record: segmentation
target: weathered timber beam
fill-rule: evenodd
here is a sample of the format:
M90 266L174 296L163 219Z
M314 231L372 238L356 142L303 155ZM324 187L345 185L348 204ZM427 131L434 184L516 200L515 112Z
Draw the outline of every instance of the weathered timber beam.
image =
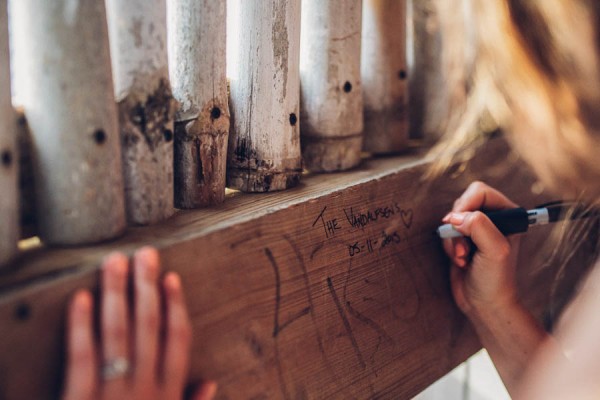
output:
M416 155L365 161L361 170L325 176L307 176L301 185L287 192L230 196L224 204L216 208L181 212L157 227L130 228L123 239L93 247L60 249L39 249L24 256L0 277L0 399L52 398L59 389L65 305L70 295L79 287L96 288L98 263L109 250L131 251L144 243L159 247L165 269L181 273L195 330L191 379L206 377L220 382L219 398L346 398L410 398L471 355L480 347L473 332L451 300L447 278L447 264L433 231L454 199L474 177L483 178L500 187L526 207L544 199L532 194L533 179L521 165L506 159L505 146L496 139L483 150L472 168L460 173L460 168L428 184L420 179L430 163ZM521 273L519 279L528 303L541 315L547 301L546 283L554 281L554 269L548 267L535 273ZM547 230L527 236L526 248L542 247ZM567 276L575 276L577 271L568 267ZM562 289L557 292L561 299L566 296Z

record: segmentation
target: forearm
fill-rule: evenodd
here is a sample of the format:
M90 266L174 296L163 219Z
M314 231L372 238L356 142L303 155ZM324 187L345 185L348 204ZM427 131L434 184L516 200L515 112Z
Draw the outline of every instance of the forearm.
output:
M486 348L500 375L509 393L514 394L519 384L524 372L540 345L550 337L529 312L520 304L516 302L493 310L489 308L471 312L468 316L475 328L482 344Z

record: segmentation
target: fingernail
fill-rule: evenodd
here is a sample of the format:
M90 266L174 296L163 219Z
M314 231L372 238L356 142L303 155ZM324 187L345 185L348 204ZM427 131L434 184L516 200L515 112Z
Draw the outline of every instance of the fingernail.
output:
M74 304L75 310L78 314L83 315L87 314L91 308L91 298L88 292L82 290L76 293L74 300Z
M465 256L467 252L465 245L462 243L456 243L455 246L455 256L461 258Z
M456 225L460 225L464 222L466 215L463 213L451 213L449 218L449 222L453 225L458 226Z
M166 275L165 280L165 284L169 291L173 293L176 292L180 291L181 287L181 281L179 275L175 273L171 272Z
M452 213L450 211L449 213L445 215L442 219L442 222L447 223L449 222L450 217Z

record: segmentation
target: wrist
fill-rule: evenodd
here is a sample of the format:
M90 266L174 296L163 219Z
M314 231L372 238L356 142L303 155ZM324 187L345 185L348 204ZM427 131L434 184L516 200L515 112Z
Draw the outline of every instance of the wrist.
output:
M508 296L505 298L496 300L492 302L482 302L480 303L474 302L466 313L467 318L471 321L476 328L479 326L492 326L500 320L504 321L513 319L515 315L525 312L527 312L516 296Z

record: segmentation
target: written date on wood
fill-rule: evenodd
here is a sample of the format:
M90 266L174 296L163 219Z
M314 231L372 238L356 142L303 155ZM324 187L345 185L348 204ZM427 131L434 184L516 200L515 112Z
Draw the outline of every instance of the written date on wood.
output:
M354 238L347 246L349 257L353 257L361 253L372 253L376 251L380 251L387 246L397 244L402 241L399 231L403 229L410 230L413 220L413 209L402 207L397 201L391 204L376 207L363 211L351 207L342 209L343 217L339 218L325 206L314 220L312 227L321 229L325 239L332 239L344 231L354 234ZM391 220L386 229L381 230L379 234L362 237L366 227L373 223L385 220Z

